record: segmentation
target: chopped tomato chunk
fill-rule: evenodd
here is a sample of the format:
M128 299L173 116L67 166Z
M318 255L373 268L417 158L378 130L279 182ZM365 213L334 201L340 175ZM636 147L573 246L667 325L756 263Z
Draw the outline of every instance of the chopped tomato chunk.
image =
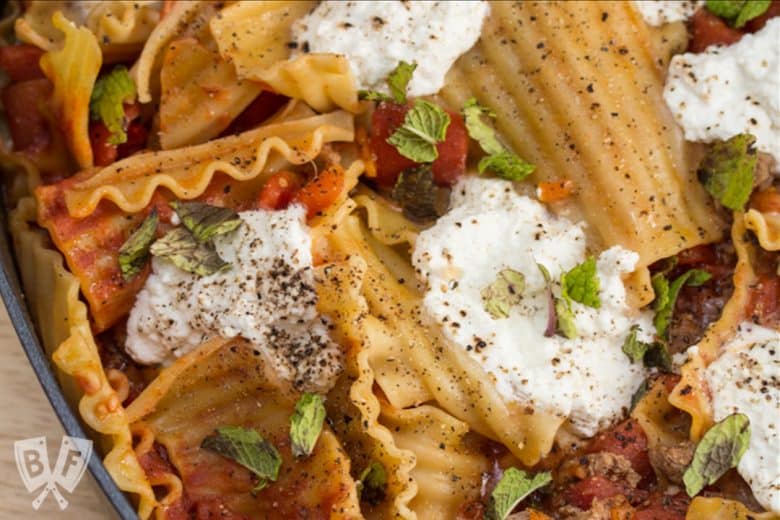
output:
M564 180L546 182L540 182L537 187L537 195L540 201L547 203L560 201L569 197L574 192L574 183L570 180L566 179Z
M268 210L277 210L286 208L294 198L301 186L301 181L299 176L293 172L285 171L281 171L272 175L264 185L258 197L257 205L260 208Z
M12 82L17 82L45 78L39 66L39 60L43 53L43 51L36 47L31 45L15 45L11 46L0 47L0 68L7 72Z
M708 46L716 44L728 45L736 42L740 40L744 33L731 27L723 20L705 8L699 8L692 17L691 26L692 36L688 51L696 53L704 51Z
M712 246L708 244L703 244L681 251L677 256L678 265L685 266L705 264L717 264L717 256Z
M2 99L15 151L40 152L47 148L52 140L48 122L39 109L40 104L45 102L51 96L52 84L47 79L35 79L33 80L23 81L6 86L2 91Z
M564 497L567 503L584 510L588 510L595 499L605 499L624 494L627 490L626 487L601 476L592 476L571 485L564 493Z
M773 274L764 274L759 276L759 280L757 284L751 288L751 298L750 307L748 310L748 317L752 317L757 318L760 323L769 323L780 318L778 315L780 312L780 277Z
M227 129L223 131L221 135L232 135L240 133L256 127L277 112L289 99L285 96L267 90L261 92L232 122Z
M305 206L307 210L307 218L312 218L323 211L331 205L337 200L343 189L345 180L342 168L338 166L332 166L321 172L302 186L293 198L293 202L299 203Z
M89 125L89 137L95 166L106 166L116 161L118 155L117 146L108 142L112 132L100 121L92 121Z
M627 419L608 430L597 435L586 449L588 453L606 452L621 455L631 462L632 468L643 478L650 478L653 474L648 455L648 438L640 425L635 419Z
M374 112L372 118L372 128L370 140L370 147L376 163L377 181L384 186L393 186L402 171L418 164L398 153L395 147L386 141L403 122L410 105L401 105L393 103L381 103ZM465 165L468 146L468 137L463 119L458 113L448 111L451 121L448 127L445 140L437 145L438 157L432 164L434 180L439 186L451 186L465 171Z
M750 202L750 206L760 212L765 213L780 213L780 192L773 186L755 193L752 197Z
M684 520L691 499L684 493L680 493L676 495L670 496L660 493L656 493L650 496L648 505L636 511L634 515L634 520Z
M127 124L126 132L128 140L118 145L108 143L111 133L102 121L90 121L89 128L89 136L94 158L95 166L106 166L145 148L149 130L139 121L133 121L139 116L140 112L137 104L124 105L125 117Z

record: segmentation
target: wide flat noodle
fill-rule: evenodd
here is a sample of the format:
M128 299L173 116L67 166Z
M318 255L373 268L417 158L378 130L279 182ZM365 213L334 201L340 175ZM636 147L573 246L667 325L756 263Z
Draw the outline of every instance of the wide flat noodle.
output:
M762 248L768 251L780 251L780 213L760 212L754 209L749 209L744 217L745 227L754 232Z
M248 342L239 339L210 341L164 370L130 407L128 414L136 421L142 420L144 429L166 448L168 456L178 472L189 501L194 502L200 514L219 514L223 510L252 517L291 517L349 519L360 517L356 486L350 474L349 460L329 427L325 425L311 456L298 459L291 454L289 436L289 418L293 411L296 397ZM250 472L233 462L199 447L203 439L217 428L226 425L253 428L278 448L283 460L278 480L255 492ZM170 506L176 501L168 496L163 499ZM175 485L168 492L181 492Z
M25 259L19 265L27 303L35 321L47 354L51 356L59 369L58 374L63 391L72 403L77 403L81 417L90 428L104 436L106 455L104 459L105 467L120 489L138 496L138 514L141 519L148 519L156 503L154 493L133 451L131 434L128 420L119 398L106 377L87 317L87 308L79 299L79 283L63 266L60 254L47 246L44 235L29 225L35 216L35 201L26 197L10 215L10 226L17 258Z
M78 27L68 20L58 11L52 16L52 24L66 36L62 48L47 52L40 58L40 66L43 72L54 85L52 104L68 148L80 168L90 168L93 164L93 156L88 133L89 113L89 103L93 87L102 63L101 51L93 34L85 27Z
M306 163L317 157L325 144L333 142L351 142L354 136L352 115L342 110L332 113L269 124L236 136L226 137L195 146L168 151L137 154L102 169L82 172L66 191L65 199L69 213L76 218L86 217L94 211L102 199L110 200L126 212L136 213L148 205L156 189L161 186L167 188L179 199L192 199L202 194L216 172L223 172L235 180L248 181L267 171L268 162L278 154L289 164L298 165Z
M568 179L574 182L573 205L588 223L593 236L601 247L620 245L640 253L639 270L659 259L720 237L720 222L694 173L695 161L662 98L663 73L656 63L655 46L648 28L628 2L568 2L495 2L483 27L484 38L458 60L449 73L441 97L456 110L472 95L497 112L496 126L511 147L522 157L538 166L532 180L541 181ZM647 303L652 297L652 288L645 282L638 301Z
M306 14L316 2L288 1L239 1L223 10L210 21L211 31L222 55L233 63L239 78L262 82L268 85L276 92L297 99L301 99L318 111L327 111L339 107L353 112L357 111L358 101L356 84L348 62L345 57L332 54L305 54L292 58L289 44L292 36L290 29L293 23Z
M770 512L757 513L751 511L743 504L739 502L718 497L708 497L698 496L693 499L686 514L686 520L776 520L780 518L780 515Z

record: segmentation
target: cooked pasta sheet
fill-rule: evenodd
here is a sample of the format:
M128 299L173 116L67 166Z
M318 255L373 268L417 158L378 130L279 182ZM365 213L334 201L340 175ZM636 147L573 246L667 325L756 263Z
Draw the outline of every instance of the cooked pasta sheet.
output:
M289 438L289 418L294 409L295 395L245 340L213 340L162 371L156 380L130 406L127 413L133 419L133 430L141 441L136 447L140 461L147 460L154 442L164 446L177 474L157 474L156 479L165 490L159 510L162 518L182 507L182 502L189 499L198 502L200 513L218 515L226 508L236 514L295 516L340 519L360 518L356 485L351 476L349 459L331 430L326 425L310 458L297 458L292 455ZM253 428L277 447L282 457L282 464L278 479L257 492L251 492L256 484L251 479L251 473L234 462L199 448L203 439L217 428L227 424Z
M744 216L744 223L746 228L754 232L762 248L768 251L780 251L780 213L772 212L761 212L754 209L749 209Z
M619 244L640 254L639 268L693 246L714 241L720 236L720 223L694 173L695 151L689 148L662 99L663 73L656 60L663 61L662 46L649 44L655 38L629 2L499 2L493 3L479 43L455 63L440 94L455 109L472 96L497 111L497 126L505 139L522 157L536 165L535 180L572 180L575 186L574 205L587 222L592 236L604 247ZM639 301L648 302L653 292L647 284L639 289Z

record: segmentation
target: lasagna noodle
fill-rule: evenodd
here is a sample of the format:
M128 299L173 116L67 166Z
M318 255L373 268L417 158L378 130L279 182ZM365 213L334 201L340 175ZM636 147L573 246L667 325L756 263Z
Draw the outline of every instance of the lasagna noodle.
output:
M114 163L102 169L85 172L67 188L65 198L68 210L73 217L82 218L91 214L102 199L110 200L124 211L132 213L138 212L147 206L158 187L165 187L180 199L193 199L202 194L215 174L221 172L238 181L247 181L269 171L270 162L278 154L289 164L298 165L309 162L317 157L325 144L335 142L351 142L354 136L353 119L348 112L339 111L326 114L268 124L235 136L226 137L198 145L176 150L138 154Z
M88 133L89 113L89 103L93 87L102 63L102 54L94 35L87 28L75 26L58 11L52 17L52 24L65 35L63 47L46 52L40 59L40 68L54 85L52 104L70 153L80 168L90 168L93 164L93 155Z
M325 425L311 456L299 459L292 455L289 438L289 419L294 409L296 396L287 384L279 380L270 365L244 339L210 341L165 369L131 406L128 413L136 422L137 431L145 433L139 451L151 448L150 436L165 447L171 462L176 467L189 500L195 503L198 510L217 514L224 507L233 513L262 518L270 516L343 519L360 518L356 486L350 474L349 460L329 427ZM220 456L199 448L203 439L217 428L225 425L240 426L254 429L278 448L283 460L278 480L255 493L249 471ZM169 495L160 501L172 508L182 490L174 478L169 478Z
M456 110L471 96L497 112L496 127L516 153L537 166L534 181L569 179L577 186L572 201L589 226L592 237L604 248L617 244L640 253L639 269L682 250L720 238L720 223L705 192L695 177L693 157L662 98L663 79L651 31L628 2L494 2L483 27L484 38L458 60L449 73L441 97ZM652 298L652 289L645 282L638 299L645 303Z
M686 520L777 520L780 516L771 512L756 513L751 511L743 504L736 501L718 497L710 497L696 496L692 501L686 514Z
M106 377L87 317L87 308L79 299L79 282L63 267L61 255L47 246L44 235L27 224L35 218L35 201L25 197L11 214L10 225L16 256L26 260L19 264L26 299L47 353L60 370L58 374L63 390L72 402L77 403L81 417L89 427L102 436L106 446L105 467L120 489L138 496L138 516L143 519L148 518L156 503L153 491L133 451L128 420L119 398Z
M780 214L767 212L766 213L760 212L754 209L749 209L744 217L745 227L754 232L762 248L768 251L780 251Z
M239 78L265 83L278 93L297 99L301 99L318 111L328 111L338 107L354 112L359 108L356 84L346 57L333 54L304 54L291 58L290 42L292 38L291 29L292 24L307 13L317 3L305 1L239 1L223 10L210 21L211 31L222 55L234 65Z

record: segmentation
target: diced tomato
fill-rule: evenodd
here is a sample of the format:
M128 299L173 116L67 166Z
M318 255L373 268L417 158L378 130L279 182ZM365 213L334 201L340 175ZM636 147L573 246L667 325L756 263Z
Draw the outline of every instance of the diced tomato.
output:
M118 155L117 146L108 142L112 132L104 125L102 121L91 121L89 125L89 134L90 142L93 154L93 161L96 166L106 166L111 164L116 161Z
M705 244L681 251L677 256L678 265L682 266L686 266L704 264L717 264L717 259L716 254L711 245Z
M6 71L13 82L17 82L45 78L39 64L39 60L43 53L41 49L31 45L14 45L12 46L0 47L0 68Z
M277 210L286 208L294 198L301 186L301 179L297 174L287 171L281 171L272 175L264 185L258 197L257 207L268 210Z
M119 145L108 143L111 133L102 121L90 121L89 128L89 134L93 155L93 161L96 166L106 166L145 148L149 130L139 121L132 121L141 114L137 104L124 105L125 119L128 123L126 128L127 140Z
M759 276L759 280L757 284L751 288L751 301L748 316L757 318L760 323L767 323L779 318L778 314L780 310L780 277L774 274L764 274Z
M2 91L2 99L15 151L39 152L47 148L51 141L51 136L48 122L39 109L39 105L44 102L51 96L52 84L47 79L35 79L33 80L23 81L6 86Z
M760 16L748 22L745 27L746 30L751 33L756 32L764 27L764 26L770 19L780 15L780 0L773 0L768 9Z
M388 137L403 123L405 115L411 106L392 103L381 103L374 112L372 118L372 127L370 139L370 147L376 162L377 182L384 186L393 186L402 171L418 164L399 154L395 147L387 142ZM445 141L437 145L438 157L432 164L432 169L435 182L442 186L451 186L465 171L465 166L468 144L468 138L463 119L460 114L449 112L451 121L447 131Z
M312 218L327 208L335 202L343 190L345 180L343 170L338 166L332 166L321 172L301 187L301 189L294 195L293 202L299 203L305 206L307 210L307 218Z
M265 90L260 93L231 123L227 129L223 131L221 135L234 135L256 127L277 112L290 98L271 91Z
M634 515L634 520L684 520L691 499L685 493L681 493L671 496L657 493L650 496L648 505L636 511Z
M723 20L705 8L699 8L692 17L691 26L692 36L688 51L698 53L704 51L708 46L716 44L728 45L736 42L740 40L744 33L731 27Z
M540 182L537 187L537 196L540 201L547 203L560 201L569 197L574 192L574 183L569 179L564 180L545 182Z
M621 455L631 462L632 467L642 478L650 478L653 474L648 455L648 439L640 424L634 419L628 419L601 433L592 440L586 449L588 453L606 452Z
M780 192L773 185L767 189L757 192L751 197L750 206L760 212L765 213L780 213Z
M117 146L117 159L122 159L146 148L146 144L148 136L148 129L139 121L132 121L128 126L126 133L127 133L127 141Z
M624 494L627 491L626 487L601 476L592 476L572 484L564 493L564 498L567 503L584 510L588 510L595 499L605 499Z

